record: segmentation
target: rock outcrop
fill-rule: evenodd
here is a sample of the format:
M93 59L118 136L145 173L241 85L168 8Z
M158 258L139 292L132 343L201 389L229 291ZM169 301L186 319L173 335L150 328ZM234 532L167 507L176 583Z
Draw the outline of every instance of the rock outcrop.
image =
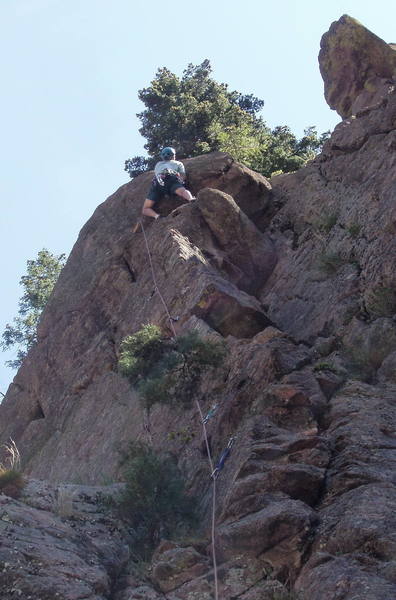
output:
M101 600L110 596L117 577L130 557L125 532L114 519L110 518L107 512L98 506L99 493L111 493L109 488L90 488L86 486L54 486L31 479L19 501L0 495L0 596L2 600L12 600L16 598L45 600L86 598L90 600Z
M157 282L178 333L192 329L227 342L227 361L215 378L209 375L196 391L205 411L217 402L217 412L207 425L213 457L219 456L231 436L236 437L232 451L217 481L217 545L221 599L262 600L287 597L287 586L307 600L361 599L386 600L396 597L395 543L396 379L396 289L395 258L396 91L389 86L379 102L362 96L365 83L374 77L393 78L393 72L379 70L383 59L391 70L393 50L346 16L324 37L321 62L326 65L327 88L342 117L355 114L338 125L319 156L300 171L266 180L221 152L185 161L190 183L199 200L186 206L171 198L162 208L165 219L144 223L144 232L132 234L151 176L147 173L122 187L97 209L81 232L39 325L39 343L29 354L0 407L0 440L14 438L22 453L26 474L55 482L100 484L109 478L117 479L119 451L131 440L147 438L147 422L135 390L117 371L120 342L147 322L156 323L166 331L171 326L153 281L145 239L150 249ZM49 588L63 600L74 598L209 600L213 599L213 573L209 546L211 483L196 409L154 405L150 420L150 435L155 449L172 452L187 480L190 492L200 498L203 542L162 541L154 555L149 578L142 580L133 573L126 557L108 560L116 579L109 579L100 554L83 532L75 533L97 566L94 574L87 565L87 596L72 596L66 588ZM350 53L349 88L341 86L334 56L352 40L363 40L364 48ZM21 503L2 498L2 503L22 512ZM10 548L1 562L12 562Z
M319 58L320 69L325 85L325 97L330 107L336 110L343 118L347 118L367 108L371 108L385 99L387 95L393 91L396 77L396 58L395 45L386 43L367 29L356 20L344 14L338 21L333 23L327 33L322 37Z

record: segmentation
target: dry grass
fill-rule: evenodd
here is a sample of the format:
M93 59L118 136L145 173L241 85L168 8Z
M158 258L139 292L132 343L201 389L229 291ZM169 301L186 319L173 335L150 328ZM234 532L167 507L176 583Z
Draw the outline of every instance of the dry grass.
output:
M63 518L68 518L72 517L74 513L73 502L75 495L75 490L72 490L69 486L61 485L57 491L57 495L55 507L55 513L59 516Z
M8 470L20 471L21 465L21 460L19 451L14 441L11 438L10 443L3 444L3 447L5 451L6 457L4 463L0 463L0 473Z
M3 445L6 457L3 462L0 463L0 492L8 496L15 498L19 497L20 493L25 484L21 471L21 460L19 451L14 441L11 438L10 442Z

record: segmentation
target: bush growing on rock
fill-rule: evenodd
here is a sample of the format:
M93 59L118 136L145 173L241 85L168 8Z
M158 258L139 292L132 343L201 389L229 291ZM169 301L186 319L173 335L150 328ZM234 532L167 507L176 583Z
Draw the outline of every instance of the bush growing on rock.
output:
M351 223L349 227L347 227L347 230L350 235L354 238L358 238L361 231L361 225L360 225L356 223Z
M121 352L118 364L120 373L129 378L133 383L139 376L145 377L152 369L159 359L161 359L164 352L164 346L161 332L158 326L147 324L138 332L124 339L120 347Z
M119 371L135 385L146 408L150 409L154 403L174 403L186 406L190 403L204 370L211 368L218 368L224 360L226 351L224 343L212 340L201 338L195 330L173 339L163 337L160 329L156 326L148 324L135 334L128 337L122 342L119 363Z
M332 213L327 213L323 215L322 215L321 219L316 222L316 226L319 230L320 231L326 233L327 235L336 224L338 220L339 215L335 212L330 212Z
M7 496L14 498L18 498L25 484L24 480L20 472L8 469L4 470L0 469L0 492Z
M389 287L382 287L380 286L371 291L366 304L367 310L373 318L384 317L392 317L396 312L396 291Z
M137 559L147 560L158 543L161 537L169 537L181 530L186 531L196 524L196 500L186 494L184 481L174 460L168 455L156 453L153 449L139 442L132 442L124 456L122 463L126 487L118 502L118 508L122 517L131 524L133 530L132 535L132 551Z
M328 275L333 275L345 264L345 260L337 253L322 253L319 257L318 266L320 271Z

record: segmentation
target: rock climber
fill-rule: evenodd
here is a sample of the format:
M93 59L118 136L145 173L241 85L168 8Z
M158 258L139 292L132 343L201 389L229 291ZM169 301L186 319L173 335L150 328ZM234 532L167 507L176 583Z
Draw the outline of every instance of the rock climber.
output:
M142 214L157 219L161 216L154 210L154 206L163 199L165 195L174 193L186 200L190 202L195 199L190 192L184 187L185 177L185 169L183 164L179 161L175 160L176 152L174 148L168 147L164 147L160 153L161 161L157 162L154 169L155 175L146 199L145 199L142 210Z

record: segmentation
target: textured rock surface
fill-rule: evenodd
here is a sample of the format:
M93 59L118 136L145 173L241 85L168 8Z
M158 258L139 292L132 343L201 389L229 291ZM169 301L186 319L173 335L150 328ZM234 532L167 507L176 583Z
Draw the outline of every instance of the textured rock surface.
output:
M320 523L315 535L310 559L304 567L297 583L298 589L303 590L305 597L317 600L324 598L393 598L396 594L395 550L396 546L395 533L396 529L395 516L396 490L395 486L396 448L396 415L395 388L377 388L352 381L333 397L330 403L328 435L332 438L334 450L327 474L327 484L318 512ZM323 588L327 595L323 597Z
M305 600L392 600L396 595L395 536L396 474L396 285L395 258L396 92L389 89L384 97L337 126L321 155L297 173L275 177L269 182L220 152L186 161L191 190L198 194L197 202L186 206L171 198L160 207L167 219L144 224L158 283L179 333L192 328L228 342L227 363L215 375L210 371L196 391L205 412L217 402L217 413L206 425L214 459L218 458L232 435L236 438L230 455L217 481L216 527L221 599L262 600L287 597L289 585ZM169 329L164 308L154 286L143 234L130 232L139 213L151 175L145 174L124 186L99 207L82 231L41 320L38 345L30 352L0 407L0 441L12 436L20 447L26 472L52 481L101 483L110 478L117 479L119 451L132 439L147 439L147 426L137 395L116 369L120 341L149 321ZM0 502L22 518L63 534L78 568L87 572L81 581L59 589L60 599L106 597L112 600L213 600L213 582L209 538L212 487L196 409L180 409L154 405L149 429L154 447L175 454L192 493L200 497L203 542L161 541L147 578L139 577L123 553L120 531L109 541L106 523L102 535L111 555L104 559L85 528L72 531L69 521L57 521L39 497L30 518L22 504L2 497ZM382 61L390 48L346 17L326 37L330 53L333 34L338 43L350 30L363 32L343 42L362 40L363 66L371 78L377 48ZM344 90L330 66L342 113L363 99L357 80ZM12 566L10 583L2 571L4 585L14 586L17 571L10 543L0 546Z
M19 501L0 495L0 596L2 600L12 600L16 598L50 600L57 598L68 600L83 598L90 600L103 600L109 597L116 577L129 559L129 549L125 541L125 536L119 525L98 507L97 496L100 491L110 493L109 489L92 488L81 486L64 486L60 489L42 482L31 480Z
M344 119L381 103L394 88L396 77L396 53L393 45L386 43L367 29L356 20L344 14L338 21L333 23L327 33L322 37L319 58L320 69L325 85L325 97L331 108L335 109Z

